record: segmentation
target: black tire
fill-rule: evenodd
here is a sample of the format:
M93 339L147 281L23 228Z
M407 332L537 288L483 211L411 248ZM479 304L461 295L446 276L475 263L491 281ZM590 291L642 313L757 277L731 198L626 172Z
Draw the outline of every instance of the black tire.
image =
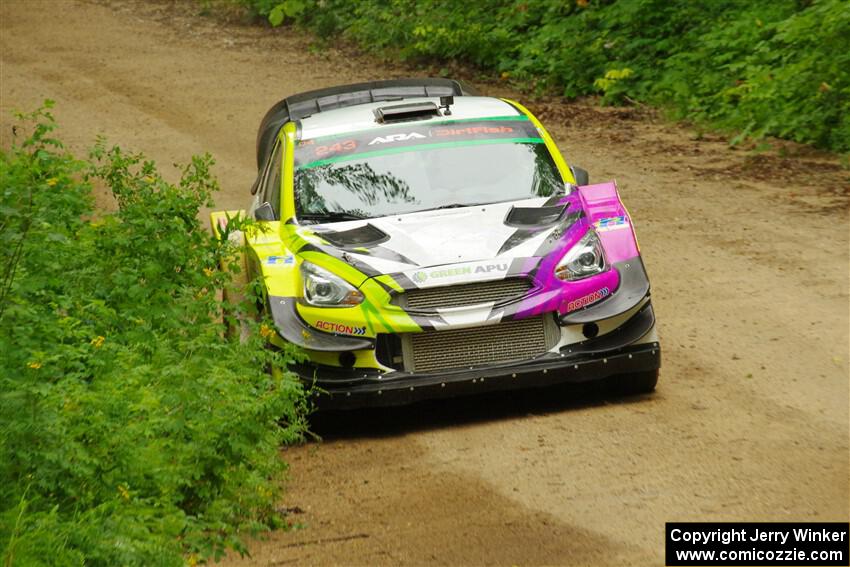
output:
M610 386L611 393L618 395L633 395L650 393L655 390L658 381L659 373L658 369L653 370L624 374L613 376Z

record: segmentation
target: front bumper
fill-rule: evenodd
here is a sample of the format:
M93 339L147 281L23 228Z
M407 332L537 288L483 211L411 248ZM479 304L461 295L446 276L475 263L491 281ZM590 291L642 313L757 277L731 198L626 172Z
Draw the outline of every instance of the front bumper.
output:
M656 370L660 367L661 357L658 341L646 339L654 336L655 318L651 303L647 302L638 312L619 328L596 338L565 346L558 351L527 360L433 373L387 372L358 368L348 369L308 364L297 364L290 367L309 387L314 386L318 392L316 399L317 407L323 410L402 405L429 399L457 397L492 391L501 391L541 387L570 382L574 383L601 380L613 375Z

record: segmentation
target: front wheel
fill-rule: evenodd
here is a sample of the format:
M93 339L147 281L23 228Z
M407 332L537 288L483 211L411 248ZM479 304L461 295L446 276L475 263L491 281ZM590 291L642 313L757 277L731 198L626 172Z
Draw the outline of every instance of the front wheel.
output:
M632 395L648 393L654 391L658 381L659 373L658 369L653 370L616 375L611 378L610 392L616 395Z

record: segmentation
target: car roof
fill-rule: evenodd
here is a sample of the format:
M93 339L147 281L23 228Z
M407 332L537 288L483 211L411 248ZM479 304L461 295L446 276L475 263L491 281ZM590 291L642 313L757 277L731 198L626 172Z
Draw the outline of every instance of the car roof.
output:
M363 104L325 111L303 118L299 125L300 139L310 139L333 135L402 125L405 122L395 122L383 125L377 122L374 111L379 108L403 104L430 102L440 106L440 97L419 97L415 98L406 98L402 101L383 101ZM498 98L477 96L461 96L454 98L454 102L451 106L451 115L435 116L429 119L411 121L412 125L436 121L458 120L522 115L514 106Z

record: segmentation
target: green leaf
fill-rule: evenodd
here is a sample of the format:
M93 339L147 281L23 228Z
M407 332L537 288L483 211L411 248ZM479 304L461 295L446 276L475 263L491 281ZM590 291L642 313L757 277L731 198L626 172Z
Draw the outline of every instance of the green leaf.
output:
M283 2L274 7L269 13L268 20L272 26L276 27L281 25L283 23L285 15L285 8Z

